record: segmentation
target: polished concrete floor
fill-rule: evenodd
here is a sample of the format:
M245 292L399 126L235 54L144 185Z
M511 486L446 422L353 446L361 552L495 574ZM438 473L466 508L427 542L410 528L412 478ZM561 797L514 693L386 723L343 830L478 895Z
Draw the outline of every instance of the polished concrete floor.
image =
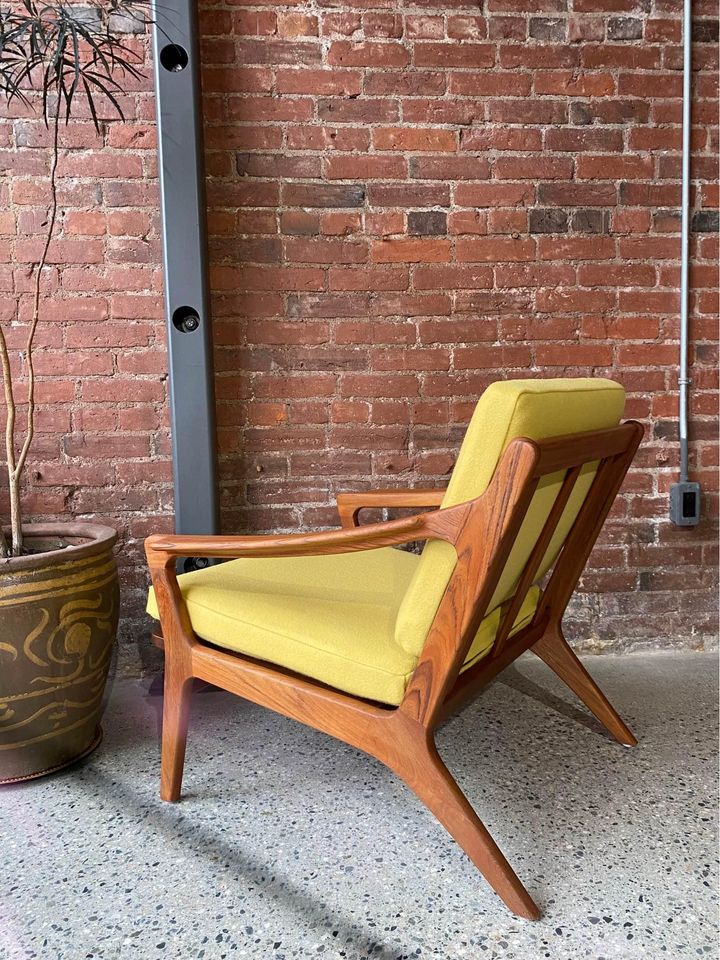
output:
M408 791L380 764L337 741L222 693L196 694L182 803L171 805L158 800L158 702L139 681L116 682L105 714L105 742L90 759L56 777L4 789L0 794L0 848L3 882L0 904L0 957L4 960L144 960L148 958L289 960L293 958L413 958L533 960L679 960L717 957L717 657L688 653L590 659L589 667L641 740L632 751L609 740L538 660L523 658L437 735L440 752L544 912L541 921L529 924L510 915L462 853Z

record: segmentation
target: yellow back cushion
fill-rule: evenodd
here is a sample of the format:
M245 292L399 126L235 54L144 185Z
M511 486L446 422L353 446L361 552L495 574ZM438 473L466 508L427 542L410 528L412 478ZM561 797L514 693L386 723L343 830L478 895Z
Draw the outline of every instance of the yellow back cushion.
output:
M479 497L487 488L503 452L513 439L521 437L537 440L617 426L623 413L625 396L622 386L606 378L581 378L577 379L540 379L497 382L488 387L478 402L464 440L441 507L448 507ZM419 655L456 562L456 553L451 545L441 541L431 541L424 548L420 563L398 612L395 629L395 639L409 653ZM562 474L544 477L536 492L487 612L491 612L510 596L546 520L562 481ZM588 492L597 464L585 464L551 542L536 580L541 579L556 557Z

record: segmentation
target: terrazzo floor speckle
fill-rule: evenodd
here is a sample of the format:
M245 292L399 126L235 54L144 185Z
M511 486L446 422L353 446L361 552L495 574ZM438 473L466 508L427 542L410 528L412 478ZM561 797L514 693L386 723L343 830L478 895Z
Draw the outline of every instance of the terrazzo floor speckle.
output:
M0 901L0 957L4 960L142 960L146 958L290 960L296 958L406 960L417 957L450 960L684 960L717 957L716 832L717 657L704 654L592 657L589 668L640 739L631 751L612 742L538 660L523 658L437 734L440 753L544 912L537 924L514 919L443 830L387 769L348 746L228 695L208 692L195 695L182 802L173 806L158 800L158 699L147 695L147 683L116 682L104 720L105 741L91 758L62 774L0 791L0 846L4 881Z

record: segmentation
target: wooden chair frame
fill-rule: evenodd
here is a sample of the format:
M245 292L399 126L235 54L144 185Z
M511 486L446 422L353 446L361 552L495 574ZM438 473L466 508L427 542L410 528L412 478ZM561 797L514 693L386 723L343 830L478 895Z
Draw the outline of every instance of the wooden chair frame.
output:
M640 424L630 421L615 428L536 442L524 438L511 441L485 493L470 502L393 521L358 526L358 512L367 507L439 507L443 490L395 490L339 495L338 504L342 530L277 536L150 536L144 544L160 615L165 665L161 776L161 798L174 802L180 796L193 677L200 679L322 731L378 758L403 780L451 834L514 914L536 920L540 911L438 756L433 734L438 724L524 651L531 649L569 686L620 744L635 745L635 738L586 671L562 635L561 619L644 432ZM400 706L392 707L357 698L271 664L208 645L195 635L176 577L176 559L185 555L221 558L310 556L343 553L436 538L454 545L458 559ZM491 653L468 670L460 672L541 477L564 472L561 489L512 596L503 606L501 621ZM597 473L552 571L531 623L509 636L526 591L531 586L583 464L598 461Z

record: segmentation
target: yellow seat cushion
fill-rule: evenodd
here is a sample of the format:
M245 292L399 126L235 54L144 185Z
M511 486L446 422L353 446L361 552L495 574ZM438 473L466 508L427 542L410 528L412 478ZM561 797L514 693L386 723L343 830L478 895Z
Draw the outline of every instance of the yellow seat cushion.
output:
M239 559L177 577L195 633L215 645L276 664L354 695L392 705L399 703L418 660L395 641L394 632L398 610L421 560L418 556L389 547L348 554L312 557ZM483 622L469 652L466 667L478 661L491 647L497 628L498 610ZM536 590L527 600L516 621L516 629L530 619L538 598ZM157 620L157 605L151 589L146 610Z

